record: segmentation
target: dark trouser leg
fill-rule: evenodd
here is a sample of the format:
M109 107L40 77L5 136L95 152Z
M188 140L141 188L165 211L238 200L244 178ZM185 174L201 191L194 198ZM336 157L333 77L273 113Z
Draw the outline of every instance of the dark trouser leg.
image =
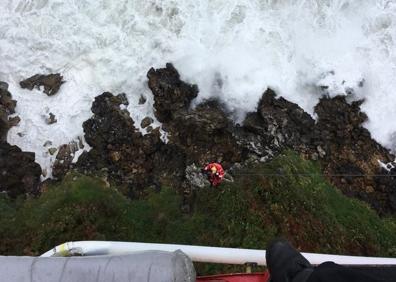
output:
M396 277L390 278L390 280L384 279L386 280L381 280L380 278L376 277L368 271L365 272L361 270L355 269L352 267L346 267L336 264L332 262L326 262L316 267L307 281L308 282L369 282L392 281L396 281Z
M318 266L313 268L305 258L286 241L278 240L270 244L267 248L266 259L271 278L271 282L373 282L396 281L396 270L392 267L373 268L369 267L347 267L336 264L332 262L327 262L323 263Z
M270 244L267 248L266 256L267 264L270 274L271 278L271 282L305 282L313 270L312 266L310 264L297 250L292 247L290 243L284 240L276 240Z

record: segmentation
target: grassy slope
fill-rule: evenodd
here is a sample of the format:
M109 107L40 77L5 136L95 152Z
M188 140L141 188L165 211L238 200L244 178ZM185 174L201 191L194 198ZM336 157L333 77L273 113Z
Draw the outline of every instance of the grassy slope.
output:
M165 187L160 193L150 193L145 200L131 201L99 180L84 176L70 176L56 187L52 187L39 198L12 203L5 199L0 199L0 254L39 254L62 242L74 240L114 240L177 243L248 248L265 248L266 243L276 236L283 236L305 251L365 255L396 255L396 221L392 219L381 219L366 205L359 201L347 198L327 183L314 163L303 160L290 151L270 162L249 170L240 171L234 183L226 183L215 190L209 187L196 192L195 204L192 214L186 215L180 211L181 197ZM217 267L199 267L204 272L215 271Z
M302 160L295 154L288 152L270 163L248 171L241 172L235 183L224 185L221 191L210 190L198 194L197 209L201 212L211 209L210 214L218 220L212 221L213 226L212 230L221 234L220 244L238 247L264 247L266 241L276 236L283 236L290 240L296 245L307 251L316 251L334 253L363 254L372 255L390 255L395 253L392 249L396 241L396 230L395 221L381 219L364 203L345 197L325 181L316 165L311 162Z

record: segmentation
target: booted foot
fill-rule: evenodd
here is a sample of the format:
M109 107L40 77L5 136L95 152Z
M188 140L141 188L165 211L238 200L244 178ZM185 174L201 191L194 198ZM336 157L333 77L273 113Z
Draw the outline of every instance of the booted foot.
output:
M267 248L266 255L267 266L270 273L271 282L306 282L313 270L313 268L309 261L302 256L297 250L292 247L290 243L284 240L275 240L269 244Z

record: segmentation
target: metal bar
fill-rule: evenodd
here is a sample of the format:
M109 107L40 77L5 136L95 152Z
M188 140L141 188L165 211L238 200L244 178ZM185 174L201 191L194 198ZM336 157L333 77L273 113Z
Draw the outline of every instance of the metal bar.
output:
M43 254L42 257L46 257L63 255L69 255L73 253L78 253L85 256L100 255L111 255L124 254L141 251L154 250L168 251L172 252L177 250L181 250L189 256L193 261L200 262L230 264L235 264L256 263L259 265L266 265L265 254L265 250L213 247L188 245L166 244L143 243L125 242L97 241L79 241L75 242L69 242L62 244ZM396 265L396 258L367 257L355 256L347 256L307 253L301 253L314 265L320 264L326 261L332 261L339 264L346 265Z

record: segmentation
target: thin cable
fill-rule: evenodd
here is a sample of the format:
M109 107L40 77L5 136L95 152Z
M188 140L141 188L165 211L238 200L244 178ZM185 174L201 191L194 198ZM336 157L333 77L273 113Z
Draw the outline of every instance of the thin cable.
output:
M263 173L238 173L236 174L230 173L231 175L236 176L287 176L321 176L323 175L333 177L396 177L396 175L375 174L318 174L298 173L273 173L269 174Z

